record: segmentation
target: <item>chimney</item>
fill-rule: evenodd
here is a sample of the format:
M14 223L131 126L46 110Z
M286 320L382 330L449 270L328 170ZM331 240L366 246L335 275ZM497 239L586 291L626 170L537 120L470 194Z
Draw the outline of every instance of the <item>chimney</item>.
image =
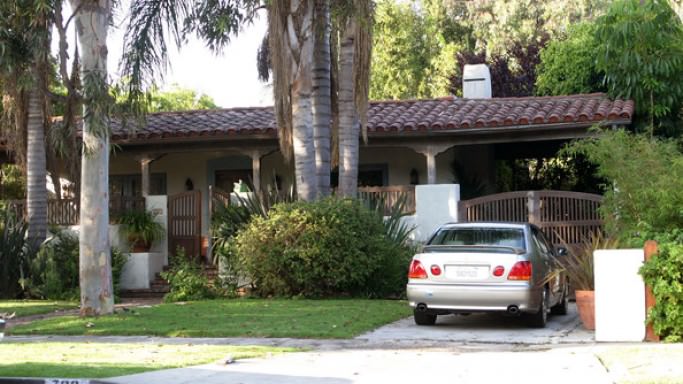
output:
M491 83L491 75L488 66L484 64L476 64L472 65L468 64L464 66L463 73L463 98L468 99L476 99L491 98L492 96Z

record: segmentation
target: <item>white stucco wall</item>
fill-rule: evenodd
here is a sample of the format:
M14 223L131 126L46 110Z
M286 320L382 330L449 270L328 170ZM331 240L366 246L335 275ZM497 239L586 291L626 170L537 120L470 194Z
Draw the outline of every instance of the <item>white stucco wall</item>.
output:
M121 289L127 290L132 289L149 289L151 281L155 279L155 274L161 271L161 269L156 270L159 265L163 265L163 255L160 253L130 253L127 261L122 270L120 284Z
M460 189L458 184L436 184L434 185L420 185L416 186L416 202L415 225L416 223L415 238L418 241L426 241L432 233L442 225L451 222L457 222L458 216L458 204L460 197Z
M595 336L596 341L624 341L638 342L644 340L646 329L645 285L638 271L644 261L644 251L640 249L622 249L620 250L599 250L594 253L595 293L595 321L596 325Z

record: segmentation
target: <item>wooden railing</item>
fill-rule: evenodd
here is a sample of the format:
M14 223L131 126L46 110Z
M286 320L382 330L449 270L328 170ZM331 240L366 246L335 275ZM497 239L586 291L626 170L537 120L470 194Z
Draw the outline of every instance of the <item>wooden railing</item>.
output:
M370 202L372 204L383 204L385 216L389 214L396 203L405 195L405 204L403 208L403 213L410 214L414 214L416 209L415 198L415 186L410 185L408 186L395 186L373 187L362 187L358 188L358 195L359 199Z
M48 224L53 225L76 225L79 223L80 211L79 199L75 198L73 199L49 199L47 205ZM114 220L124 212L132 210L144 210L146 207L144 197L116 197L110 199L109 210L110 218ZM7 207L17 218L26 219L26 202L23 200L11 200L7 202Z

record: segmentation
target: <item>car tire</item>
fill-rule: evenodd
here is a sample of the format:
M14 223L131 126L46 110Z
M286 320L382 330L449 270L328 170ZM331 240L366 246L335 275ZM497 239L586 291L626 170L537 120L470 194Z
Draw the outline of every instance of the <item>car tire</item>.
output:
M556 315L567 315L568 311L569 301L569 293L567 284L565 284L564 291L561 300L557 304L552 307L551 308L551 314Z
M434 325L436 321L437 315L424 312L419 312L421 311L414 310L414 320L417 325L425 326Z
M538 312L534 313L528 315L528 323L531 327L536 328L545 328L547 321L548 312L547 307L547 299L548 301L547 289L544 289L542 293L541 304Z

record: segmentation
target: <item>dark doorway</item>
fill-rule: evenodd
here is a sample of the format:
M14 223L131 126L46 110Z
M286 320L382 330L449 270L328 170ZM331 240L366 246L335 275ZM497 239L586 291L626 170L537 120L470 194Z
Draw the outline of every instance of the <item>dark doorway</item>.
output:
M218 188L227 192L233 192L234 184L240 181L240 180L248 186L251 191L253 191L252 175L252 171L249 169L245 170L215 170L215 186Z

